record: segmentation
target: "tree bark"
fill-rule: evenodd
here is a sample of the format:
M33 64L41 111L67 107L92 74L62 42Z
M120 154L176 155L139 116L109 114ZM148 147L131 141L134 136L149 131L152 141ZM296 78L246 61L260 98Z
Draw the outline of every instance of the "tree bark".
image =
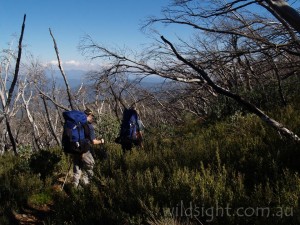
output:
M292 27L299 33L300 33L300 15L298 11L293 8L284 0L265 0L266 3L283 19Z
M42 98L46 112L46 114L48 122L50 129L51 132L56 141L58 146L62 146L61 145L60 139L57 136L51 120L49 113L48 107L44 96L42 96Z
M49 27L49 31L52 38L53 39L54 47L56 54L58 62L58 66L60 70L64 80L64 82L66 86L68 98L70 105L71 109L74 110L75 108L74 104L73 104L71 92L70 87L68 83L66 75L63 69L59 55L59 54L56 42L54 37L52 33L50 28Z
M8 112L9 106L11 102L14 91L18 77L20 64L22 53L22 42L25 28L26 14L25 14L23 18L23 21L21 30L21 34L19 39L18 48L18 54L16 62L15 70L13 80L10 87L8 92L8 96L4 110L5 117L6 121L6 126L8 133L15 155L18 155L17 150L17 145L14 137L12 132L9 120Z

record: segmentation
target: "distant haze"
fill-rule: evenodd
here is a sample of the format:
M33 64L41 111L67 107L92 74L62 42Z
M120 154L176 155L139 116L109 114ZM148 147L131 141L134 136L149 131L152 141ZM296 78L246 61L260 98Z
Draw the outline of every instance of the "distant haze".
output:
M87 84L88 84L88 79L87 81L85 76L89 72L82 70L66 70L65 73L66 74L69 85L73 88L79 87L82 83ZM142 86L150 88L158 84L162 84L165 80L165 79L158 76L152 75L147 77L143 78L141 82ZM56 80L58 85L60 86L64 85L63 77L62 76L60 71L58 70L46 70L46 76L51 79L51 74Z

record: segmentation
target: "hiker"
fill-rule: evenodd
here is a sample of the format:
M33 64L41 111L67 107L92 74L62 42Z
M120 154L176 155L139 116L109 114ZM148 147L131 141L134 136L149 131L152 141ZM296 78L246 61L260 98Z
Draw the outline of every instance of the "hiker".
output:
M123 152L124 153L131 150L134 146L137 146L142 147L143 135L142 137L141 127L142 123L140 119L137 111L133 105L132 107L128 108L130 109L125 108L123 113L123 117L120 130L119 136L116 140L117 143L121 144Z
M73 154L73 186L78 187L80 179L82 181L84 185L89 184L90 180L90 179L93 175L93 168L95 163L94 158L90 148L90 150L85 153L81 154ZM96 139L95 134L94 128L92 124L93 120L93 112L89 109L87 108L84 112L87 118L88 125L89 131L89 139L91 140L91 144L94 145L104 144L104 139L100 139L100 140Z

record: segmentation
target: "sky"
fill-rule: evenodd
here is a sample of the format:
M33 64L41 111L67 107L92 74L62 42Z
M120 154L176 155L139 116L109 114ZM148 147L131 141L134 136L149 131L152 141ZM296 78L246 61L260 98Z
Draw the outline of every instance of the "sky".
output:
M44 63L53 62L57 62L55 51L53 47L53 42L49 32L50 27L56 41L62 62L69 68L84 67L84 63L90 63L78 50L78 46L81 38L86 35L90 35L96 42L110 46L118 46L122 47L126 46L132 49L138 49L140 45L147 42L147 36L140 31L141 22L149 16L155 15L159 15L162 7L167 5L168 1L158 0L50 0L0 0L0 50L7 48L12 41L16 47L21 32L21 28L24 14L26 14L26 23L23 44L28 52L32 53L35 58Z
M6 49L12 41L16 47L19 38L24 14L26 14L26 24L23 42L26 52L33 54L34 58L45 64L57 61L52 39L49 32L50 27L56 41L64 69L91 69L90 61L80 54L78 47L79 43L83 36L90 35L94 41L109 47L113 46L126 47L136 50L142 47L142 45L151 41L140 29L141 23L149 16L160 16L162 7L167 6L170 0L0 0L0 50ZM188 35L186 31L181 28L168 28L164 28L163 34L179 35ZM290 2L299 7L300 0L290 0ZM169 39L169 35L165 36Z

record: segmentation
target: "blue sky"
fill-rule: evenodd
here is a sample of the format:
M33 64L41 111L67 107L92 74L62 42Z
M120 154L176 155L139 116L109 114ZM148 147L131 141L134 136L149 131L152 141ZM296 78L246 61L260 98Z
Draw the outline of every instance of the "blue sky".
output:
M56 59L53 43L48 29L51 28L59 49L61 60L65 62L73 62L84 61L84 58L77 49L80 40L86 33L98 42L112 46L116 45L121 46L127 46L131 48L136 48L143 43L147 42L146 37L139 29L142 20L151 15L159 15L162 6L167 4L169 1L155 0L50 0L0 0L0 49L7 48L7 44L13 40L17 43L20 33L24 14L26 14L26 25L23 43L26 47L26 49L42 62L48 62ZM12 34L16 35L15 39L13 38Z
M26 45L26 50L41 62L45 64L52 61L57 62L52 40L49 31L50 27L56 40L59 49L61 60L65 63L65 69L83 67L83 63L90 63L80 53L77 48L80 40L83 36L88 34L97 42L109 46L126 46L132 49L139 49L142 44L151 42L140 30L141 22L149 16L160 16L161 8L171 2L167 0L50 0L0 0L0 50L4 49L8 47L8 43L13 40L13 34L16 34L14 41L16 47L20 33L22 21L25 13L27 16L23 45ZM174 28L163 29L163 34L172 35L176 33L180 33L180 35L188 35L189 31L180 29ZM299 0L291 0L295 7L299 7Z

